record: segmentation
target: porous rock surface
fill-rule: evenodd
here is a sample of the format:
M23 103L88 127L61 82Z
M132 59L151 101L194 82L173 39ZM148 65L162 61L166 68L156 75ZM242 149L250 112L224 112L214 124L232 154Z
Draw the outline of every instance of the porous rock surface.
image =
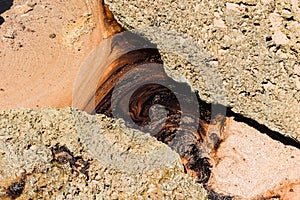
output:
M250 0L234 1L169 1L130 1L108 0L109 5L122 25L131 30L135 28L157 44L162 54L167 69L175 79L187 81L199 92L202 99L232 106L234 111L254 119L270 128L299 139L299 98L300 82L299 45L299 6L297 0L275 1L270 0L254 1ZM70 108L60 110L52 109L3 111L0 116L0 199L21 195L18 199L91 199L115 199L176 198L200 199L205 198L205 192L199 184L195 184L183 171L179 157L167 147L146 134L126 129L121 121L116 121L100 116L90 116ZM0 32L1 38L0 42L1 74L0 96L1 108L9 108L10 104L16 107L28 106L38 108L40 104L61 100L66 96L71 96L70 88L59 87L66 81L65 77L76 74L77 68L96 44L97 31L94 20L98 17L92 14L90 1L59 1L15 0L11 9L1 11ZM36 98L28 91L46 95L43 101L32 105L30 98L20 103L14 94L17 89L24 97ZM53 151L56 147L65 147L75 156L71 160L68 154L65 160L56 160ZM210 92L229 95L224 102ZM215 69L212 74L208 73L207 77L201 76L207 67ZM240 194L232 185L227 187L229 194ZM49 93L40 93L45 91L45 85L56 87ZM22 78L30 87L23 91ZM250 149L249 136L245 146ZM59 75L61 82L52 81ZM207 86L211 83L215 84L213 90ZM31 84L37 77L39 81L35 85ZM232 174L231 183L238 174ZM299 193L298 184L293 189ZM65 94L58 100L57 94ZM225 171L217 167L215 172ZM224 182L218 182L215 189ZM231 148L230 144L221 148ZM65 101L61 106L69 105ZM270 163L269 167L276 167Z
M210 92L216 92L218 88L208 88L206 80L211 81L214 77L203 78L199 69L203 69L209 64L215 69L220 77L220 82L225 89L221 93L227 94L226 105L233 107L234 111L256 120L260 123L295 138L300 138L300 120L299 116L300 110L300 29L300 15L299 0L285 0L281 1L267 0L256 1L250 0L234 0L192 1L188 0L178 1L167 0L151 1L138 1L106 0L108 4L121 24L130 29L145 29L144 34L153 41L161 44L159 46L164 58L164 62L169 69L183 75L193 86L204 100L223 103L220 99L213 97ZM183 53L179 53L167 47L171 42L159 39L164 35L173 36L167 30L180 35L184 38L190 38L194 46L199 46L198 51L202 58L206 53L201 66L192 64ZM181 49L190 49L191 45L186 46L183 44ZM155 37L155 33L160 32L164 32Z
M37 111L27 109L12 111L4 111L0 113L0 199L11 199L15 197L21 199L150 199L205 199L206 193L200 184L195 184L191 178L183 172L183 168L179 156L168 147L147 134L132 130L128 130L121 121L115 121L104 116L92 116L70 108L58 110L47 108ZM53 149L64 146L68 155L59 160ZM75 159L75 163L71 164L70 155Z

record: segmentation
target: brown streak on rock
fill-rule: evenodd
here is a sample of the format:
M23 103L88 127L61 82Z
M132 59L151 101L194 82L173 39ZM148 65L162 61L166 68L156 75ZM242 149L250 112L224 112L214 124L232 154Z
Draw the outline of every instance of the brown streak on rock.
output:
M25 187L26 181L26 176L27 176L25 172L22 172L18 178L17 176L17 179L11 182L6 188L6 196L11 199L15 199L21 196L22 193Z
M96 113L103 113L110 117L113 116L111 107L112 93L116 93L115 99L117 112L118 117L125 119L129 117L145 132L149 132L159 140L167 144L180 155L187 172L193 176L198 181L204 183L208 181L210 174L210 167L208 155L217 148L222 140L222 128L226 118L221 114L215 116L211 119L209 108L205 103L198 99L196 103L199 108L199 112L203 115L201 119L197 114L195 106L189 102L191 97L195 95L191 90L190 86L184 83L178 83L169 77L165 73L159 53L154 44L152 44L146 39L140 36L130 32L124 32L107 39L108 48L107 65L104 71L104 74L98 83L94 98L90 99L89 104L94 103ZM168 112L167 118L164 124L144 126L151 122L149 115L150 109L154 104L159 104L165 107ZM172 92L172 88L181 88L183 97L181 97L184 102L180 105L175 94ZM182 120L182 108L189 113L185 114L190 118L191 122ZM159 115L155 110L154 121L158 121L164 117ZM193 121L198 123L196 130L190 125ZM133 96L128 96L132 90L134 90ZM129 99L128 106L123 99ZM119 88L115 88L117 83L120 83ZM132 127L128 120L127 126ZM142 70L138 67L145 65ZM139 87L134 89L135 85L140 85ZM126 108L129 106L129 114ZM164 83L167 87L160 85ZM130 52L125 52L127 48ZM96 102L90 102L94 99ZM91 110L86 111L91 112Z
M73 171L76 171L77 173L81 173L85 175L87 179L87 180L89 179L88 172L88 171L90 164L88 161L85 161L81 158L83 157L74 157L73 153L66 147L64 146L60 146L57 144L56 146L52 148L52 151L53 161L55 161L60 164L65 164L69 163L69 164Z

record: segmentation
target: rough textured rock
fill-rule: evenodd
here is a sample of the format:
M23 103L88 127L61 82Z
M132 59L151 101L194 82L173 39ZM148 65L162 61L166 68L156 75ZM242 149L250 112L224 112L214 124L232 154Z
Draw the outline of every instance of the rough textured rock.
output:
M158 44L169 74L177 80L189 82L203 99L232 106L233 110L267 125L271 128L299 139L299 94L300 82L299 45L299 6L295 0L276 2L271 0L253 1L187 1L118 1L107 1L121 23L128 29L141 28L137 30ZM205 192L201 186L193 182L183 171L182 164L177 154L148 135L125 127L122 121L117 121L101 116L93 117L72 109L57 110L53 109L44 109L40 111L27 110L5 111L0 114L0 198L41 199L88 199L92 197L96 199L160 198L205 198ZM0 10L0 55L1 61L0 72L0 110L11 107L32 107L37 108L41 105L63 106L70 105L71 89L80 65L90 51L96 47L101 30L97 30L97 11L96 0L89 1L73 0L60 2L15 0L15 1L2 0ZM284 169L294 165L293 169L283 171L289 182L273 182L267 187L256 188L255 193L266 192L265 197L279 194L283 197L300 191L297 177L299 153L292 152L290 157L288 151L283 151L290 148L281 144L273 151L266 151L264 142L273 143L269 138L257 133L255 137L259 142L254 144L246 134L234 134L240 131L232 130L228 139L220 146L219 158L226 157L219 166L213 169L215 185L210 182L213 188L218 192L242 196L239 192L248 190L246 182L237 192L232 185L219 189L226 182L234 183L245 172L249 181L260 183L270 183L270 177L263 177L259 180L251 179L251 173L256 173L249 165L245 168L252 170L237 170L242 161L237 161L231 170L225 164L239 158L240 152L248 156L249 162L258 165L258 160L266 161L262 155L255 157L255 152L248 152L255 147L269 157L274 156L286 161ZM234 152L231 160L225 154L233 152L225 149L237 144L244 144L238 153ZM260 170L277 169L274 158ZM231 173L224 179L215 180L216 174L221 171ZM244 127L238 124L237 129ZM252 129L250 135L256 132Z
M102 116L91 116L76 110L68 108L60 110L47 108L39 111L35 111L27 109L15 111L4 111L0 113L0 199L11 199L15 197L19 199L139 199L185 199L204 199L207 194L200 184L195 184L191 178L183 172L183 168L179 156L168 147L157 141L149 135L136 131L126 129L121 121L115 121ZM101 139L100 144L97 139Z
M219 193L234 196L243 199L268 199L274 197L284 200L295 200L300 198L300 150L292 146L285 145L275 140L253 128L241 122L237 122L232 118L227 121L227 125L224 131L225 138L214 156L214 165L211 178L209 182L210 187Z
M300 132L299 121L299 92L300 88L299 55L299 3L295 0L276 1L271 0L253 1L246 0L240 1L190 1L130 1L106 0L118 19L126 28L148 28L144 34L151 39L160 43L160 50L171 74L179 74L199 91L202 99L209 101L219 101L233 107L233 110L258 121L273 129L297 138ZM12 2L7 0L1 2L0 17L0 56L1 60L0 87L0 102L1 109L16 107L38 107L42 105L49 105L62 106L71 105L69 100L72 96L71 86L75 79L80 65L87 55L97 44L101 30L97 30L97 7L94 1L87 1L75 0L64 2L16 0ZM196 63L188 57L196 54L192 51L187 53L174 51L172 47L177 46L190 50L194 45L199 47L194 49L199 55ZM191 45L169 42L177 35L191 40ZM210 77L211 74L204 76L203 70L209 63L220 78ZM172 31L173 35L169 33L165 34L170 36L169 40L161 40L159 31L150 28L161 28L160 32ZM210 92L228 95L224 101ZM218 80L218 83L209 88L210 80ZM36 81L35 85L29 84L32 80ZM22 98L21 102L18 97L21 93ZM215 85L223 87L218 89ZM18 95L13 91L18 90ZM45 88L49 89L46 93Z
M181 1L134 1L106 0L108 4L121 24L130 29L147 29L143 32L148 38L161 43L160 49L164 56L164 61L171 71L176 71L183 75L201 95L202 98L208 101L215 101L219 99L212 98L207 84L198 69L186 57L173 51L166 47L166 41L160 41L161 33L157 39L153 33L158 28L164 33L171 31L181 35L194 41L194 46L200 45L200 58L206 53L204 61L212 65L220 75L222 84L226 89L222 92L227 94L227 105L233 107L233 110L285 134L299 139L300 128L299 124L300 102L299 90L300 80L299 70L300 62L300 39L300 12L298 1L294 0L276 1L252 1L248 0L234 1L191 1L187 0Z

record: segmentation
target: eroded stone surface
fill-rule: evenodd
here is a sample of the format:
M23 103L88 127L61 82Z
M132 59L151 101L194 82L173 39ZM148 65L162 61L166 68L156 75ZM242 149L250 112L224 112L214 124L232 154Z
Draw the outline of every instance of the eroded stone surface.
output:
M153 2L145 1L132 1L108 0L107 2L121 24L130 29L143 28L159 28L163 30L170 30L190 38L194 41L194 46L199 45L201 49L200 53L207 52L207 62L213 65L221 75L223 85L228 96L227 105L232 106L235 111L258 121L275 130L299 139L300 127L299 116L300 110L299 75L293 72L294 65L299 65L300 39L300 18L299 5L296 0L274 1L270 0L258 1L247 0L239 1L216 0L212 1L157 1ZM153 32L149 31L147 37L162 44L159 48L163 54L163 59L167 66L174 72L184 76L198 90L202 98L208 101L213 101L205 80L199 71L199 66L195 66L172 50L165 48L169 43L164 40L160 41L161 34L157 34L157 38L153 33L160 32L155 29Z
M91 116L69 108L60 110L47 108L39 111L28 110L6 111L0 113L0 199L10 199L12 195L20 193L20 199L89 199L93 198L98 199L108 198L113 199L155 198L159 199L163 198L178 199L188 198L193 199L205 199L205 191L199 184L195 184L191 178L183 172L183 168L178 155L165 145L158 142L148 134L129 130L120 123L102 116ZM90 136L95 145L101 147L96 150L90 147L86 139ZM71 154L76 159L74 164L70 163ZM24 188L17 190L21 184L24 179ZM52 150L58 146L64 151ZM164 159L163 155L167 156L170 160ZM84 168L84 163L88 163L88 167ZM9 188L16 188L10 192Z

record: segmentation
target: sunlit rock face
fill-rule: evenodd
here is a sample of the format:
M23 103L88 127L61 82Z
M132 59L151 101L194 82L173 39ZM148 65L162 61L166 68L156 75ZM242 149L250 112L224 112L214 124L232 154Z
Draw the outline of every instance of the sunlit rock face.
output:
M233 119L229 119L224 132L225 138L216 153L214 159L215 162L212 168L212 176L208 183L209 187L221 193L245 199L269 198L274 197L282 199L300 199L300 150L292 146L282 144L281 142L275 140L242 122L237 122Z

